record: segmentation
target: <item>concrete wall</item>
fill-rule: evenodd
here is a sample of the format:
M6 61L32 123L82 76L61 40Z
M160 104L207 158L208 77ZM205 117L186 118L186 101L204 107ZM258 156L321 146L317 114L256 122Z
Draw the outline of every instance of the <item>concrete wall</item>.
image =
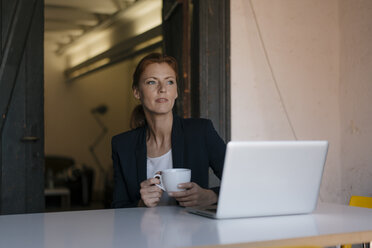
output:
M372 159L368 153L368 138L371 134L372 117L365 106L371 97L368 98L367 81L372 79L370 72L356 67L355 61L361 60L363 51L370 49L368 43L371 38L371 18L367 18L367 7L371 5L369 1L307 0L300 1L292 0L231 0L231 84L232 140L287 140L296 139L303 140L322 139L329 140L330 147L320 194L320 201L346 203L351 193L350 184L360 189L352 193L372 195L371 181L363 174L371 170L366 168ZM363 116L364 134L368 136L362 142L356 133L347 135L347 130L351 126L359 130L355 118ZM369 31L358 28L360 40L356 42L351 33L355 31L355 27L363 27ZM346 172L351 169L359 171L359 177ZM359 89L347 98L343 96L352 89ZM371 54L364 56L371 64ZM361 78L357 79L352 75L361 73ZM348 144L352 138L356 139L355 144ZM353 120L354 112L358 113ZM360 95L366 95L362 100ZM350 69L350 62L354 67ZM353 107L349 103L356 103Z
M372 91L372 1L366 0L360 1L342 0L339 7L340 13L340 100L341 126L341 150L342 190L343 196L358 195L372 196Z

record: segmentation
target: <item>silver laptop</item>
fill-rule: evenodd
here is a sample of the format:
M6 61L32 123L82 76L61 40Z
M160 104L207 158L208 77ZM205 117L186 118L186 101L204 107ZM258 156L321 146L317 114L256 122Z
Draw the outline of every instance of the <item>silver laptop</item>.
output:
M269 141L247 142L232 141L228 143L226 153L219 197L217 206L210 206L202 208L186 208L189 212L216 219L250 217L282 215L299 214L311 213L316 207L325 162L328 148L328 141Z

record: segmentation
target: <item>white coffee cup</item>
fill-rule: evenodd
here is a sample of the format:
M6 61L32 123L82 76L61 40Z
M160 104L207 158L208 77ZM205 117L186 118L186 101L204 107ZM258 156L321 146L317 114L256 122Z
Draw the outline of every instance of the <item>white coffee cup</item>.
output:
M178 184L190 182L191 178L191 171L190 169L180 168L174 168L172 169L167 169L162 171L161 174L157 174L152 177L157 178L159 178L160 182L160 184L155 185L157 186L163 190L168 192L183 191L186 189L182 189L178 188Z

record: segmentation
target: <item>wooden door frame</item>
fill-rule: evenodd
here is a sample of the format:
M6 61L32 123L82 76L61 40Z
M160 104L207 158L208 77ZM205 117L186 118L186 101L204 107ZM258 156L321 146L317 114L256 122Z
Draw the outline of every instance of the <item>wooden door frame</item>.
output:
M192 115L211 119L216 129L222 138L227 142L231 139L230 96L230 0L202 0L204 1L193 0L193 32L194 36L192 46L192 80L193 86L191 90L193 95L192 99L197 99L194 103Z
M212 120L216 129L225 142L229 141L231 137L230 98L230 0L163 0L163 23L164 51L167 54L175 57L180 62L179 69L181 79L179 85L181 93L179 98L183 99L176 106L176 113L186 118L191 117L197 117L208 118ZM189 17L192 11L192 18ZM177 43L178 47L173 44Z

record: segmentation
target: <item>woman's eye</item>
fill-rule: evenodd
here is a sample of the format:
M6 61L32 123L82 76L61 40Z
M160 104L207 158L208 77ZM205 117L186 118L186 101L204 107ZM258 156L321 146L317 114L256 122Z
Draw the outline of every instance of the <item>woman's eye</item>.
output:
M169 85L171 85L175 83L171 80L169 81L168 82Z
M156 82L154 81L148 81L147 84L152 85L156 84Z

